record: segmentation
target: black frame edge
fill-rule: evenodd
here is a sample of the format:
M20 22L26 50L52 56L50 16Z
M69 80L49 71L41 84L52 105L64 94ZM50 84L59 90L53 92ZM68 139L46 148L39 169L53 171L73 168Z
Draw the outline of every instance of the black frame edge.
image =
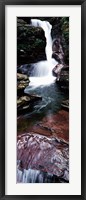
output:
M86 184L86 158L85 154L86 150L86 121L85 123L86 115L86 86L85 88L86 84L86 76L85 78L86 74L86 1L82 4L81 11L81 37L82 41L81 44L81 75L82 73L81 80L81 134L82 132L81 137L81 184L82 182L81 189L81 193L84 200L86 200L86 190L85 192Z
M86 114L86 108L85 104L86 100L86 89L85 91L86 80L85 76L86 72L86 58L85 54L86 48L86 6L86 0L54 0L54 1L50 3L51 0L49 0L49 4L48 1L44 0L40 1L41 0L37 0L37 3L35 3L35 0L9 0L1 0L0 3L0 50L0 94L0 119L1 123L0 126L2 134L1 132L0 136L0 158L1 162L0 167L0 199L7 199L7 200L11 199L15 199L15 198L19 200L24 199L36 199L34 200L40 199L40 198L44 200L47 199L56 199L60 200L64 199L65 200L69 199L74 200L86 200L86 194L85 190L86 184L86 171L85 173L86 165L86 161L85 157L86 147L85 143L86 139L86 134L85 136L86 130L85 122ZM57 5L81 5L81 30L82 28L81 35L82 42L81 45L82 52L81 53L81 67L82 65L81 72L82 75L81 80L81 98L82 96L81 105L81 109L82 107L81 114L81 131L82 133L81 138L82 154L81 152L82 174L82 181L81 195L69 195L71 196L66 195L62 196L63 195L53 196L48 196L42 195L44 196L36 195L32 196L28 195L5 195L5 5L50 5L48 4L52 5L56 4Z
M4 7L5 9L4 3L3 5L1 1L0 4L0 94L1 92L0 97L0 122L1 122L0 126L1 130L0 137L0 163L1 161L0 168L0 198L4 196L5 194L5 11Z
M33 0L28 0L30 1L26 0L4 0L5 5L50 5L48 4L52 5L56 4L57 5L82 5L80 4L84 3L85 0L52 0L54 1L50 0L40 0L42 1L38 0L37 1ZM2 2L4 1L2 0L1 0Z

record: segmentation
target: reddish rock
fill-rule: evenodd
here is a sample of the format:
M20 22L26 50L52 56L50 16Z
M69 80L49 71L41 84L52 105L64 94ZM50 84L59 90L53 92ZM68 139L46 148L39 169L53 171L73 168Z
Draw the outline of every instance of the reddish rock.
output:
M68 182L69 180L68 175L69 177L69 164L68 160L69 156L69 144L68 146L69 140L69 113L63 110L58 112L57 114L45 117L42 121L37 124L33 126L28 128L27 131L28 132L18 136L17 139L17 158L20 164L19 164L17 169L21 171L25 169L30 171L27 173L31 173L33 172L29 170L41 170L39 171L49 173L53 175L54 175L58 178L65 180L61 182ZM19 173L18 176L19 178Z
M44 118L43 119L42 121L35 125L31 127L30 127L28 131L39 134L47 136L54 137L58 140L60 140L66 143L68 143L69 139L69 113L63 110L59 111L57 114L53 115L50 115Z
M68 151L68 145L64 143L65 144L62 144L53 138L48 137L36 134L30 133L25 134L20 136L18 136L17 149L17 158L20 163L18 167L18 169L22 171L22 170L27 169L25 170L32 169L41 170L41 171L49 173L53 175L55 175L59 178L61 178L66 181L70 180L68 178L69 171L68 162L69 149Z

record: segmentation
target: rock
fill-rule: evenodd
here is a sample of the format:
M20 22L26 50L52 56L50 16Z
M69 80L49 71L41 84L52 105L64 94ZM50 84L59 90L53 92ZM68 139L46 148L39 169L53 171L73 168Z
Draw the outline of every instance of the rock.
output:
M27 170L26 179L27 181L24 182L29 182L30 179L27 179L28 172L30 177L30 170L32 170L31 176L32 176L35 174L36 177L36 172L39 171L42 173L42 172L50 174L51 178L53 175L57 177L57 182L69 182L69 160L68 162L69 156L69 149L68 145L64 144L62 144L59 142L54 142L53 138L46 137L41 135L30 133L24 133L26 134L19 135L17 138L17 160L19 161L18 170L22 171ZM40 180L39 178L39 181L46 182L45 179ZM37 180L34 178L33 182L35 182ZM52 182L52 178L48 181ZM19 181L22 182L22 181L23 180ZM36 170L38 171L34 171L35 170Z
M60 64L64 64L64 54L63 49L61 43L60 38L56 39L53 41L52 49L53 51L52 57L56 59Z
M62 70L61 72L59 81L62 82L68 82L69 84L69 72L65 70Z
M64 63L68 65L69 65L69 17L56 17L54 18L53 16L53 20L51 17L50 19L51 23L53 26L52 31L52 35L53 39L55 38L57 38L55 39L60 38L62 47L63 48L64 56Z
M30 97L26 96L23 96L17 99L17 112L18 112L25 109L29 108L30 104Z
M52 58L53 58L61 64L62 63L64 62L61 61L62 57L61 54L59 54L55 52L52 53Z
M28 109L29 111L34 102L38 101L42 99L42 97L37 95L31 95L27 94L23 96L18 98L17 101L17 111L18 113L22 112L22 114L25 110L25 113Z
M53 69L52 71L54 76L56 76L56 77L60 78L61 69L63 68L63 64L57 64Z
M68 71L69 73L69 66L68 65L64 65L62 69L62 71Z
M64 59L64 54L60 39L58 38L59 39L55 39L53 42L53 46L52 47L54 52L53 53L52 57L54 57L58 62L58 64L54 67L52 71L53 71L53 75L57 77L57 81L62 82L61 78L62 80L62 78L65 74L65 72L63 76L62 74L62 68L64 72L64 69L66 72L66 69ZM66 82L65 78L64 76L64 79Z
M29 77L28 76L23 74L17 73L17 94L18 96L22 96L24 93L24 89L28 86L30 81L29 82Z
M17 73L17 81L25 80L29 80L28 76L23 74Z
M18 165L18 175L17 180L20 182L24 181L25 182L63 182L69 182L69 115L67 111L62 110L57 113L57 114L51 116L44 117L42 121L37 123L37 124L28 127L28 126L27 122L23 127L25 132L18 132L17 143L17 159L19 164ZM23 123L21 117L20 119L21 123ZM27 177L23 180L22 177ZM24 128L26 125L26 129ZM49 175L50 173L50 177L49 179ZM41 178L40 180L40 176L42 176Z
M69 113L67 111L63 110L62 110L57 113L58 114L48 116L43 118L41 122L39 120L36 124L32 125L29 124L27 120L27 125L23 132L21 132L21 126L25 127L25 119L21 117L18 121L18 126L19 128L18 135L21 134L25 133L26 132L34 132L32 133L42 135L53 138L54 140L59 141L63 143L68 144L69 140Z
M26 102L30 101L30 97L26 96L24 96L20 97L17 101L17 105L21 104L22 102Z
M63 101L61 105L63 109L70 111L69 110L69 100L64 100L66 101Z
M25 65L18 66L17 69L17 73L25 74L30 77L31 75L32 77L32 73L34 68L32 64L23 64Z
M43 30L39 27L31 27L30 24L31 17L18 17L17 20L17 33L18 49L17 53L18 57L18 64L22 64L36 62L37 60L41 60L45 59L45 50L46 42ZM64 54L64 62L67 64L69 64L69 17L37 17L38 19L43 20L47 20L51 23L52 27L51 34L52 34L52 38L55 42L55 38L58 42L58 38L60 38ZM56 52L55 47L54 45L53 50L55 52ZM57 43L56 46L58 46ZM58 61L58 58L57 59Z
M35 101L42 100L42 97L38 95L34 94L29 95L31 94L28 94L28 95L31 99L31 101Z
M32 128L31 131L35 133L35 129L36 131L36 133L44 135L53 137L55 139L60 142L62 142L68 144L69 140L69 116L68 112L67 112L63 110L60 111L55 115L50 116L49 118L49 116L43 119L41 123L39 123Z
M56 82L58 83L61 88L61 89L65 90L69 90L69 71L64 69L62 69L60 73L59 79L58 76Z
M39 61L37 60L42 60L46 58L45 53L46 40L45 38L43 29L39 27L34 27L29 25L31 24L26 24L28 23L23 20L24 19L18 19L17 17L17 59L18 57L17 62L18 65L32 63ZM29 17L28 20L29 22Z
M29 82L29 78L28 76L23 74L17 73L17 110L18 114L25 112L30 110L34 103L42 99L42 97L38 95L34 95L33 93L33 95L27 94L25 94L24 90L28 85L30 81Z

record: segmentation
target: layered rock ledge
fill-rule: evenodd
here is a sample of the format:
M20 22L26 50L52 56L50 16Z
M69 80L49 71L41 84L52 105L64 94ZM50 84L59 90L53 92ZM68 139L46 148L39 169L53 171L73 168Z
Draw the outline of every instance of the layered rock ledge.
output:
M64 111L60 111L57 115L50 116L45 118L40 122L29 128L26 133L19 134L17 138L17 150L18 170L17 181L20 182L69 182L69 133L68 116L68 112ZM40 178L41 175L41 180Z

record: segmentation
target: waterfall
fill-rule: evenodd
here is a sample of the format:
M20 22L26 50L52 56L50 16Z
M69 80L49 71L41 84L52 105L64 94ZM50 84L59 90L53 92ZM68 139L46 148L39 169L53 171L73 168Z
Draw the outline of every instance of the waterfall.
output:
M53 57L52 59L52 42L51 33L52 25L47 21L42 21L38 19L31 19L31 25L37 27L41 27L44 31L45 36L46 40L46 45L45 49L46 59L45 61L41 61L34 64L32 64L33 68L34 69L32 74L33 74L31 78L30 76L30 82L29 86L35 86L35 87L37 86L51 84L55 79L55 78L52 74L52 69L56 66L57 62Z
M37 19L33 19L32 18L31 23L33 26L38 27L39 26L40 27L44 30L46 41L46 45L45 50L47 61L51 61L50 60L52 57L52 42L51 33L52 25L47 21L42 21Z
M17 182L20 183L38 183L49 182L53 181L51 180L56 178L52 178L54 177L53 174L48 173L40 171L41 170L36 170L30 169L26 170L25 168L22 172L21 170L17 169Z
M41 170L27 169L28 170L24 169L23 170L17 169L17 183L60 183L65 182L67 181L61 178L62 177L58 177L55 175L47 172L39 171Z

